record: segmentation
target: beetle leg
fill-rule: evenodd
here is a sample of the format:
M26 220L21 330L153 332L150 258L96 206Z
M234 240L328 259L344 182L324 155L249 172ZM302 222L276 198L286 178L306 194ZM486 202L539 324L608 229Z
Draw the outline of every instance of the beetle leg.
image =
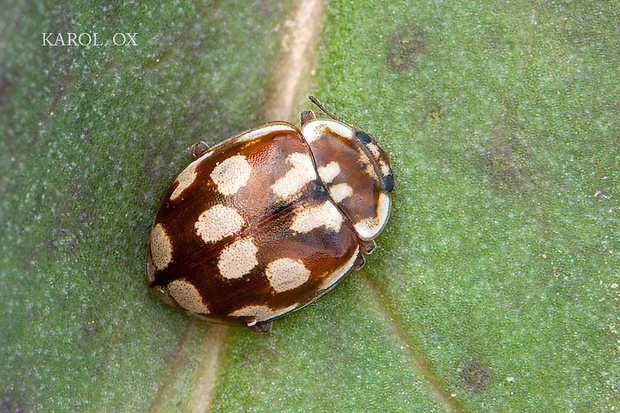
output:
M364 254L360 254L354 263L353 268L354 271L357 270L361 269L364 266L365 262Z
M361 241L361 243L362 251L366 254L367 254L371 253L374 249L376 245L373 239L368 241Z
M267 333L271 331L273 322L271 321L266 321L264 322L260 322L256 323L251 326L247 326L254 332L259 333Z
M301 121L300 122L302 127L311 121L315 119L315 116L313 112L311 111L302 111L300 114Z
M205 142L201 141L199 141L192 146L191 151L191 159L194 160L198 159L208 151L209 147Z

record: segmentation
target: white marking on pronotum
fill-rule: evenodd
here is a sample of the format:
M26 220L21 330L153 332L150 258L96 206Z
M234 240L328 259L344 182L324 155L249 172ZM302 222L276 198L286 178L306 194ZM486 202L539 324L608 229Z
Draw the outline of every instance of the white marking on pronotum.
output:
M249 321L247 325L251 327L252 326L259 322L274 318L281 315L285 314L297 308L299 304L297 303L282 309L274 310L267 306L263 305L251 305L244 307L229 314L229 316L234 317L255 317L255 320Z
M252 168L244 155L235 155L225 160L214 168L210 176L217 186L219 192L227 196L235 194L239 189L246 185L250 177Z
M370 151L375 158L376 159L380 157L380 151L377 145L373 143L370 143L366 144L366 146Z
M316 175L313 162L309 155L302 153L292 153L286 157L286 162L292 166L283 177L277 180L271 187L272 191L282 199L286 199L298 192L309 182L316 179Z
M380 233L388 219L390 210L390 197L383 193L380 193L376 211L376 216L366 218L353 225L361 239L367 240L376 237L378 233Z
M310 272L301 261L295 260L288 258L281 258L269 263L265 271L265 273L273 289L277 292L284 292L298 287L305 283L309 278L311 273Z
M195 228L198 235L202 238L205 243L216 242L227 236L232 235L239 230L245 225L245 221L236 210L220 204L218 204L203 212L199 217L195 224Z
M385 162L381 160L380 159L379 163L381 170L382 173L384 177L392 173L390 166Z
M319 289L324 290L328 289L341 279L345 275L351 270L358 256L359 252L359 247L356 248L351 258L341 267L335 270L324 279Z
M361 163L366 166L364 166L364 172L374 181L378 183L379 183L379 178L371 160L370 159L362 149L358 147L358 151L361 161Z
M352 128L340 122L332 120L315 120L310 122L302 128L302 133L307 142L310 143L321 137L329 130L333 133L340 136L351 139L354 137L354 132Z
M258 249L254 243L252 237L248 237L236 241L224 249L220 255L218 263L218 268L221 274L224 278L231 279L241 278L255 267L258 263L256 256Z
M342 183L329 187L329 191L332 198L336 203L339 203L346 198L352 195L353 189L347 183Z
M321 179L324 183L331 183L335 178L335 177L339 175L341 170L340 166L337 162L333 161L325 166L318 168L318 172Z
M161 224L156 224L153 228L151 233L150 244L152 262L155 266L157 270L162 270L167 267L172 260L172 245L169 237Z
M342 215L336 206L331 201L326 201L326 202L318 206L297 207L294 218L290 228L297 233L306 233L316 228L324 226L328 229L338 232L339 231L343 221Z
M209 310L203 303L201 295L194 285L184 280L174 280L167 287L170 294L179 305L192 313L201 314L208 314Z

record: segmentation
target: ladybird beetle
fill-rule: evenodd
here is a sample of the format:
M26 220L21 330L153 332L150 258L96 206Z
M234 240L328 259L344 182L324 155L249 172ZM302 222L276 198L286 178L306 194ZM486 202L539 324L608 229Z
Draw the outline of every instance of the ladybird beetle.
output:
M273 320L313 302L330 290L348 274L364 265L364 254L370 253L375 246L374 240L383 230L389 217L394 179L388 155L378 146L372 136L342 122L323 107L313 96L309 99L331 118L316 118L312 111L302 111L300 129L287 122L271 122L236 135L210 148L201 141L192 147L191 161L176 177L164 194L152 225L147 253L146 276L150 291L162 302L179 311L198 318L221 323L246 325L257 331L269 331Z

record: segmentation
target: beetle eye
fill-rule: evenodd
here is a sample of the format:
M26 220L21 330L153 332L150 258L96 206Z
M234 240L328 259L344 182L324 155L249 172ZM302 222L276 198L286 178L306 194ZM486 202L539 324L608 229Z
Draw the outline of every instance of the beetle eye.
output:
M383 183L384 181L384 185L385 189L387 192L392 192L394 188L394 180L393 175L390 174L386 176L385 175Z
M361 131L356 131L355 134L356 137L361 143L366 144L370 143L372 140L371 136L365 132Z

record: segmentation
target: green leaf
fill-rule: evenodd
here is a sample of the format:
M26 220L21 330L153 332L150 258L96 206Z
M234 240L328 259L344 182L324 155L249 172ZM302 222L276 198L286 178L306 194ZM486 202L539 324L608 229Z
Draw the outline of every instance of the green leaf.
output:
M312 22L323 21L322 32L309 32L319 45L294 61L307 68L294 92L301 109L311 108L303 95L310 91L342 119L374 135L392 157L396 186L391 220L365 267L320 301L280 320L268 335L191 320L164 307L148 294L143 277L145 247L149 225L165 186L189 159L188 148L199 139L214 143L266 120L292 54L281 42L304 28L292 23L298 9L313 2L298 0L291 2L199 2L147 4L14 3L0 21L0 411L384 411L397 412L460 411L607 411L618 409L620 261L620 129L618 124L620 7L610 2L541 2L479 3L391 1L330 1L323 15L305 15ZM97 33L102 46L42 47L42 33ZM136 46L114 46L114 33L136 33Z

